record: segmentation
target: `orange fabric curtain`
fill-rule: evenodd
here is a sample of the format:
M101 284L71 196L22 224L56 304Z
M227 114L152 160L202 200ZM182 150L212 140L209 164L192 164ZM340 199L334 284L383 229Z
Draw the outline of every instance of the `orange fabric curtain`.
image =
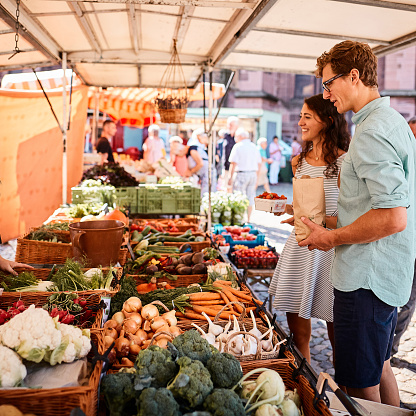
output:
M42 92L34 91L20 91L0 90L0 182L0 234L4 243L28 231L30 227L37 226L46 220L62 202L62 157L63 153L62 134ZM67 135L67 182L68 186L67 197L69 202L71 195L71 187L76 185L80 180L82 175L85 124L87 116L88 88L84 86L73 88L72 99L72 107L70 129ZM48 96L60 123L62 123L63 101L61 92L48 92Z

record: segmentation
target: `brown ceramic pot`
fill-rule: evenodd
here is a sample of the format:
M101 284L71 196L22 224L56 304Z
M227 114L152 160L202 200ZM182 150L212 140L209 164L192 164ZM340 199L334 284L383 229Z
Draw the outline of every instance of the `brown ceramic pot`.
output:
M115 265L118 261L120 248L121 247L124 228L124 223L117 220L98 220L94 221L88 221L69 224L73 255L76 260L87 260L87 265L91 267Z

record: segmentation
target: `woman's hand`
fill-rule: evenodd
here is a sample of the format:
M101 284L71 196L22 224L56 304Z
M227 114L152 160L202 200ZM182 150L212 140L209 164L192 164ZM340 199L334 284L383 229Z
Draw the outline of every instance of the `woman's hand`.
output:
M282 225L284 223L288 224L292 226L294 226L294 218L293 216L285 220L281 221Z
M12 274L16 276L18 273L14 271L14 267L18 267L30 269L34 269L34 268L28 265L22 263L18 263L10 260L7 260L0 256L0 270L2 270L8 273Z
M187 178L191 177L192 175L191 171L189 169L187 170L186 171L183 176Z

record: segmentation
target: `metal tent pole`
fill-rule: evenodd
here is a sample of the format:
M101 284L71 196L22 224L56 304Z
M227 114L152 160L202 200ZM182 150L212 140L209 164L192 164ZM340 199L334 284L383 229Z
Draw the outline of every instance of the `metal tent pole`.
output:
M66 88L67 82L66 78L67 60L67 53L63 51L62 56L62 65L63 73L62 86L63 108L63 121L62 125L63 147L63 151L62 174L62 203L65 205L67 202L67 128L68 126L66 121L67 119L67 111Z
M211 212L211 195L212 173L212 157L213 153L212 144L213 141L211 131L208 135L208 190L209 200L208 219L207 230L210 231L212 223ZM209 66L209 104L208 125L212 126L211 125L212 121L213 101L212 79L212 75L213 67Z

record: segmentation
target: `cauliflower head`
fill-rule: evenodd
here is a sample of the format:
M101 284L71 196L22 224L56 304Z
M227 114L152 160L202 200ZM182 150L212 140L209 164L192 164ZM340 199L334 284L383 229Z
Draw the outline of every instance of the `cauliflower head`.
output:
M160 388L158 389L150 387L142 391L138 403L139 412L138 410L137 416L180 416L179 404L175 401L174 397L170 391L165 388Z
M238 395L232 390L219 388L220 389L214 389L211 394L207 396L203 404L204 410L208 411L214 416L245 416L246 413L242 402Z
M150 386L155 388L166 387L169 381L174 378L177 372L177 366L172 357L170 352L157 346L151 346L146 349L139 352L136 359L135 366L137 370L137 375L140 377L152 377L151 385Z
M58 327L62 335L62 344L52 352L47 352L44 358L52 365L59 364L63 362L70 363L77 359L87 356L91 349L90 334L89 330L82 330L74 326L60 323Z
M218 354L213 354L211 358L209 359L206 367L210 373L213 383L216 388L222 388L227 389L231 388L238 383L243 376L243 373L240 362L232 355L228 353L216 353Z
M0 345L0 387L14 387L20 384L22 380L26 377L27 372L26 368L23 364L21 359L17 353L10 349L4 346Z
M188 357L181 357L176 361L180 368L179 372L173 381L167 387L173 394L175 398L184 401L187 406L194 408L203 403L205 399L213 389L213 384L208 370L204 366L201 361L193 360Z
M61 345L62 339L62 334L57 328L54 319L50 317L49 313L45 310L41 308L35 308L35 305L31 305L27 310L15 316L8 322L1 326L0 337L0 341L3 345L15 350L22 358L39 363L44 357L47 350L53 350Z

